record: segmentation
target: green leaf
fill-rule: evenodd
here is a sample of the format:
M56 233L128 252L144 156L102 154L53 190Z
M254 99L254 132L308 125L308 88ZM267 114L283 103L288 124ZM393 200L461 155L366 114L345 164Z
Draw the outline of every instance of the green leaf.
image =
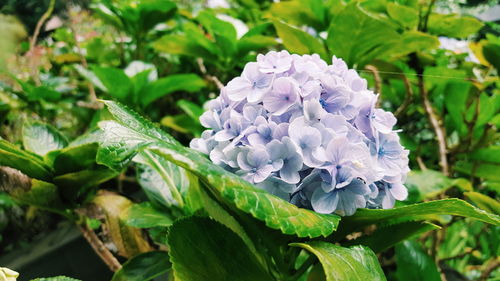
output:
M25 123L23 127L23 144L26 149L33 152L37 153L38 155L45 156L49 152L55 150L64 148L68 143L67 139L58 131L53 127L47 124L42 123L38 122L32 123Z
M216 50L218 45L216 45L205 37L203 33L200 34L191 30L191 34L188 34L186 29L186 35L174 34L164 36L157 40L153 44L153 48L160 52L163 52L168 54L183 55L194 57L201 57L207 61L216 61L218 53ZM198 28L195 26L196 30Z
M185 100L180 100L177 102L177 106L181 108L188 116L196 122L199 123L199 117L203 114L204 110L199 106L189 101Z
M410 189L414 189L418 191L421 200L428 198L432 198L441 193L452 186L453 186L452 180L440 172L432 170L414 170L409 173L405 185Z
M138 165L138 172L137 177L140 185L151 200L160 204L168 208L174 205L178 206L182 208L185 203L183 197L189 187L190 183L185 170L178 166L146 150L141 152L132 160L143 165Z
M440 215L451 215L467 217L495 225L500 225L500 216L491 214L479 209L460 199L444 199L439 200L404 206L391 209L358 209L356 213L352 216L343 218L338 230L335 234L336 237L341 237L355 230L371 224L382 225L388 225L410 221L434 220Z
M127 101L131 98L130 94L132 90L132 84L130 79L123 70L117 68L96 66L92 68L94 75L99 79L106 90L104 91L111 96L121 101Z
M494 66L497 70L498 71L500 71L500 44L489 44L483 45L482 52L486 60Z
M111 167L123 167L135 152L149 146L148 150L178 165L197 176L210 188L211 192L219 194L226 204L230 204L251 215L265 222L268 227L281 230L285 234L292 234L302 237L310 237L327 236L335 230L341 217L333 214L321 214L305 209L299 208L245 181L238 176L214 164L203 155L195 151L182 146L170 136L163 132L131 110L115 102L105 101L109 110L121 124L111 122L101 123L104 132L103 141L98 152L98 162Z
M170 248L169 252L175 279L187 281L210 280L232 280L251 281L260 280L258 281L274 280L265 270L241 239L233 232L224 226L208 218L194 217L178 221L171 227L168 239L168 243Z
M49 153L48 156L53 160L50 160L55 171L55 174L58 175L69 173L92 168L96 165L95 160L98 147L98 143L89 143L76 146L70 146L63 149L59 151L55 151L54 153Z
M0 139L0 165L10 167L19 170L25 174L30 177L39 179L44 180L50 180L52 173L52 169L44 163L40 156L30 152L19 149L18 147L4 140Z
M58 213L63 213L64 207L59 196L58 189L54 184L35 179L31 179L31 181L28 185L18 186L8 186L6 191L15 199L19 202L23 204L35 206L45 210Z
M181 114L177 115L171 116L166 116L161 119L160 123L164 126L181 133L186 134L191 134L197 136L199 136L204 129L200 124L199 121L196 121L186 114Z
M419 18L418 17L418 10L412 7L406 6L391 2L387 2L387 11L390 17L397 22L402 26L409 29L413 29L417 26Z
M157 80L151 83L146 86L143 92L140 96L140 101L143 106L146 106L157 99L162 97L173 92L179 91L183 91L191 93L197 92L206 86L205 80L194 74L174 74Z
M438 38L432 35L417 31L407 31L401 35L398 42L394 42L394 46L391 46L390 52L386 55L392 59L406 56L415 52L420 52L437 48L440 44Z
M75 65L74 67L77 72L91 83L102 91L107 92L107 88L95 74L95 73L87 69L80 65Z
M452 14L436 14L434 13L430 15L428 25L429 32L438 35L450 37L463 38L478 32L482 28L484 24L480 21L473 17L465 16L462 17L458 15Z
M496 200L486 195L476 192L471 192L473 191L469 192L464 192L464 194L472 203L480 208L489 212L493 214L500 215L500 203Z
M487 162L490 162L500 164L500 145L496 145L488 147L484 148L481 148L475 151L471 154L471 159L476 160Z
M32 101L36 101L43 100L55 102L61 99L61 93L50 88L46 86L39 86L34 88L33 87L32 91L28 91L27 94L28 100Z
M440 229L440 226L425 222L416 222L411 221L398 224L386 226L387 227L382 226L378 227L374 232L368 235L364 235L361 237L350 241L344 246L354 245L358 245L358 244L367 246L376 253L384 251L390 247L400 242L432 230Z
M361 246L354 246L349 248L345 248L334 244L320 241L312 241L314 242L302 243L293 243L289 245L302 248L317 256L322 265L327 281L345 281L386 280L386 279L376 256L369 248Z
M323 59L327 59L328 56L324 47L321 41L306 32L296 28L288 25L278 20L274 20L273 23L276 29L278 35L283 41L283 45L291 52L299 54L299 55L316 53L320 55Z
M257 35L247 36L243 36L237 43L238 57L243 57L247 54L252 51L258 51L265 48L276 45L277 43L276 39L273 37L261 35Z
M30 281L80 281L80 280L68 277L62 276L56 276L58 277L54 277L40 278L33 279Z
M270 12L272 15L297 26L305 26L303 25L311 26L320 32L325 29L326 6L323 1L313 0L296 0L294 1L287 1L275 2L271 5Z
M358 2L352 2L345 7L338 15L334 17L328 30L327 44L330 51L335 55L345 60L351 66L357 65L362 66L375 58L390 53L392 48L399 42L400 36L395 30L385 23L374 18L369 15L360 8Z
M417 242L409 241L404 241L396 246L396 262L397 266L396 275L398 280L405 281L418 281L422 280L431 281L440 281L441 279L436 265L434 261L422 248Z
M156 209L148 202L144 202L144 203L132 205L128 210L127 218L126 223L127 225L139 228L148 228L162 226L167 227L172 224L173 220L163 212Z
M176 5L174 2L166 0L150 0L146 1L142 1L138 2L137 8L139 11L139 15L132 20L138 20L139 22L140 31L145 33L152 29L158 24L165 22L172 17L175 13L176 9Z
M122 268L115 273L110 281L147 281L159 276L165 273L170 270L171 266L168 253L160 251L153 251L135 256L123 264Z
M74 202L76 199L81 201L85 199L89 192L100 184L105 182L117 176L119 173L104 166L100 166L98 169L88 170L83 170L76 172L69 173L57 176L53 178L53 182L60 188L61 195L70 202Z
M496 182L500 182L500 174L498 173L500 166L499 164L483 162L473 166L473 163L462 161L458 161L456 164L455 169L466 174L490 180Z
M471 86L471 82L461 81L451 81L447 83L444 91L445 105L451 119L460 135L465 135L467 132L467 127L465 123L465 115L469 91Z

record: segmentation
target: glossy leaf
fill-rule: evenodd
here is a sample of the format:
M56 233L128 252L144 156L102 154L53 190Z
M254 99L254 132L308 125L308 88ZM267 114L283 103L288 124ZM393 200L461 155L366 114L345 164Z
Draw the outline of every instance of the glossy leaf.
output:
M268 227L281 230L285 234L296 235L300 237L310 237L327 236L335 230L341 217L333 214L319 214L309 210L299 208L254 186L236 175L225 170L209 161L206 157L195 151L184 147L167 134L161 131L152 124L125 107L115 102L106 101L109 110L121 124L113 122L107 122L103 124L104 136L98 155L99 162L112 167L123 167L128 160L135 154L135 150L144 148L149 145L148 150L178 165L197 176L208 185L212 192L220 194L225 203L234 205L241 210L265 222Z
M293 243L289 245L293 246L303 248L316 256L322 265L327 281L345 281L386 280L386 279L376 256L369 248L361 246L354 246L349 248L345 248L334 244L320 241L312 241L314 242L302 243Z
M166 273L171 267L171 262L170 264L168 253L160 251L154 251L146 253L135 256L123 264L122 268L117 271L113 276L112 281L147 281L162 275Z
M436 220L441 215L450 215L461 216L474 219L495 225L500 225L500 217L477 208L462 200L458 199L444 199L439 200L404 206L391 209L358 209L356 213L352 216L343 218L338 230L335 234L336 237L341 237L355 230L371 224L384 225L388 225L410 221Z
M262 264L260 264L240 238L236 234L226 227L208 218L192 217L178 221L171 227L168 239L168 243L170 248L169 252L175 279L187 281L216 280L233 280L237 277L241 281L249 280L247 281L262 280L260 281L274 280L265 270Z
M173 222L173 220L163 212L156 209L148 202L144 202L144 203L132 205L128 210L126 223L127 225L139 228L148 228L161 226L166 227L170 226Z
M49 152L55 150L64 148L68 143L67 139L59 132L53 127L49 125L43 123L37 122L32 123L28 123L24 124L23 129L23 144L24 148L37 154L43 156Z
M405 281L415 281L419 280L434 281L440 281L441 279L436 265L434 261L421 247L417 242L409 241L405 241L396 246L396 260L397 268L396 273L398 280Z
M320 55L323 59L328 59L327 56L326 51L322 43L316 38L302 30L296 28L288 25L280 21L277 20L273 21L276 30L278 35L283 41L283 45L291 52L299 54L299 55L316 53Z
M50 180L52 173L52 169L44 163L40 156L35 154L28 151L22 150L16 146L4 140L0 139L0 165L10 167L19 170L30 177L39 179L44 180Z
M73 202L79 200L85 200L89 192L100 184L105 182L117 176L118 172L103 166L98 167L98 168L90 170L84 170L60 175L53 178L53 182L59 187L61 195L69 202Z
M186 193L190 183L185 171L185 170L174 164L162 158L157 156L146 150L139 153L133 160L134 162L142 164L138 166L138 175L137 173L138 182L151 200L167 207L174 205L181 207L184 206L183 194Z

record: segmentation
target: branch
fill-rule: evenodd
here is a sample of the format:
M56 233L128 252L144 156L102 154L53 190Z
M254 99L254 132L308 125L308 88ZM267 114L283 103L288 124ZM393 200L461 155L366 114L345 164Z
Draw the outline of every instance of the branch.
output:
M108 267L111 271L115 272L119 270L122 266L116 258L103 243L92 229L91 229L84 223L78 226L84 237L88 242L91 246L95 252Z
M35 60L36 57L35 52L36 43L41 29L43 25L46 21L51 15L54 9L55 4L55 0L51 0L48 8L39 20L36 26L32 37L30 41L30 45L29 49L27 53L27 57L29 57L29 63L31 71L30 72L31 76L37 85L41 84L38 73L38 67Z
M406 94L405 99L403 103L395 112L394 114L396 118L398 118L402 115L401 114L405 112L408 107L411 103L413 99L413 90L409 80L408 79L403 73L401 76L401 77L404 83L406 91Z
M379 106L381 101L382 94L382 90L381 83L382 85L381 77L380 77L378 69L375 66L371 65L366 65L365 68L367 70L371 72L372 72L374 78L375 86L375 92L379 94L380 96L377 101L376 107L377 106Z
M449 177L449 169L447 157L446 138L446 133L444 127L442 127L440 123L439 118L435 112L429 99L427 90L425 88L423 79L422 75L418 75L418 84L419 90L423 100L425 110L428 116L435 133L438 141L440 162L442 173Z
M488 262L485 269L481 275L478 280L481 281L486 281L492 272L500 266L500 258L496 257L497 258L494 258Z
M224 86L223 84L216 76L210 75L209 75L205 66L202 58L197 58L196 60L198 65L201 72L207 80L214 82L214 83L220 91Z

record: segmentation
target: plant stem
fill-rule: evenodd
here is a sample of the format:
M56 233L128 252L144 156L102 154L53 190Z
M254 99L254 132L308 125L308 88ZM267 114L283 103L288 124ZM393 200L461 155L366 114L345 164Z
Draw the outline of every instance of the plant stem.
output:
M399 119L402 114L406 111L408 107L411 103L413 99L413 89L409 80L403 73L401 77L405 86L406 92L405 98L402 105L394 112L395 117Z
M310 254L310 255L302 265L297 270L291 277L290 280L297 280L308 270L310 266L314 264L317 260L316 256L312 254Z
M444 127L441 126L440 121L438 116L435 112L429 99L428 93L425 87L423 77L421 74L418 77L418 86L423 100L424 108L426 112L436 135L438 142L441 171L447 176L449 176L449 169L447 157L446 138L446 133Z
M378 69L375 66L371 65L366 65L365 68L367 70L371 72L372 72L374 78L375 86L375 93L379 94L379 97L376 105L379 106L381 101L382 93L382 89L381 85L382 85L381 77L380 77Z
M88 242L91 246L95 252L108 267L111 271L115 272L119 270L122 266L119 262L109 250L105 246L93 230L88 227L85 223L81 223L83 224L78 225L80 231L82 232L83 236Z

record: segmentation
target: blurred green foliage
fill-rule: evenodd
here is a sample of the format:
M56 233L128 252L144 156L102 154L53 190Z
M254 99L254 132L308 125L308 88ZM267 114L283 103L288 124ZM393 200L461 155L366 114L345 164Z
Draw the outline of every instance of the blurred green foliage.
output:
M147 280L166 272L172 262L176 278L195 279L183 254L193 249L179 242L186 238L198 241L209 234L227 237L227 245L243 249L231 260L214 250L218 240L203 240L202 246L211 256L190 260L201 266L212 259L236 269L243 263L253 269L254 280L280 277L301 280L333 280L341 270L326 266L340 262L326 253L338 252L368 278L380 278L379 265L364 273L376 259L371 250L376 252L387 280L406 280L495 280L500 279L498 226L490 225L500 212L499 193L500 138L497 129L500 124L500 21L483 21L468 13L470 7L479 10L495 5L494 1L408 1L374 0L354 1L332 0L295 0L276 2L252 0L234 0L216 8L203 1L129 0L58 1L50 18L55 26L49 32L44 29L32 47L28 41L50 1L1 1L0 27L3 37L0 43L0 165L20 170L30 178L16 177L18 186L1 183L0 206L0 250L8 250L19 244L12 231L21 232L27 228L19 225L22 217L44 223L49 211L73 221L83 229L98 232L116 246L118 254L129 259L112 280L139 280L137 272L144 272ZM409 150L412 170L406 183L411 195L387 216L375 210L360 211L354 218L313 216L305 211L297 211L297 221L268 215L274 205L290 215L296 210L267 194L231 195L252 188L233 182L231 176L217 173L202 158L192 166L185 159L198 159L160 129L166 130L184 145L203 131L198 119L206 102L217 95L222 87L259 53L281 49L300 54L316 53L329 62L332 55L342 58L368 80L370 87L381 95L380 107L396 113L402 143ZM99 99L119 101L153 121L154 125L111 101L105 109ZM165 250L167 245L177 247L168 258L164 252L158 251L133 255L150 249ZM325 242L311 242L300 237L316 237L316 232L326 235ZM246 271L228 272L214 268L221 278ZM187 217L193 215L213 217L216 221ZM259 235L269 238L275 248L265 244ZM315 227L306 226L307 219L318 223ZM272 202L254 208L253 202ZM12 170L2 170L5 175L12 176ZM447 214L479 219L452 217Z

